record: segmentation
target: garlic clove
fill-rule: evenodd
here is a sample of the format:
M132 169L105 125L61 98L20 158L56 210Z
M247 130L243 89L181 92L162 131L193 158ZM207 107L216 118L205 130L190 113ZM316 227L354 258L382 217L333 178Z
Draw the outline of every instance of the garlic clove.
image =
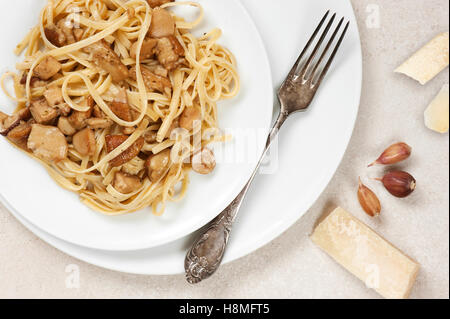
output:
M386 174L381 180L386 189L395 197L404 198L408 196L415 190L416 186L416 181L413 176L406 172L400 171L393 171Z
M391 145L387 148L380 156L376 161L368 165L368 168L377 164L386 165L390 165L398 163L405 160L411 156L412 148L408 144L402 142Z
M367 187L362 183L361 179L359 179L358 198L359 201L363 209L369 216L374 217L380 215L381 211L381 205L379 200L375 193Z

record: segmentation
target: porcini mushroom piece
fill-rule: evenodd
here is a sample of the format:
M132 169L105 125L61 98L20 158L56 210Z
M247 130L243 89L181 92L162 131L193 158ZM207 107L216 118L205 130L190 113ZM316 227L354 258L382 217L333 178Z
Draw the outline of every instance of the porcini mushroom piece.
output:
M34 74L39 78L43 80L48 80L55 75L60 71L62 66L61 65L58 60L51 56L47 56L36 66L34 70Z
M68 148L67 142L65 137L57 127L50 126L46 126L39 124L33 124L31 132L28 138L27 146L36 156L45 161L54 162L58 162L67 158Z
M95 154L96 147L96 143L94 131L89 128L86 128L81 131L77 133L73 136L73 141L72 143L75 149L76 150L83 156L91 156Z
M117 172L114 179L113 183L113 187L119 192L123 194L129 194L138 190L141 186L141 182L140 177L121 172Z
M91 54L94 62L101 68L110 74L114 82L120 82L128 78L128 69L121 61L119 57L105 40L101 40L85 48L84 47L84 51Z

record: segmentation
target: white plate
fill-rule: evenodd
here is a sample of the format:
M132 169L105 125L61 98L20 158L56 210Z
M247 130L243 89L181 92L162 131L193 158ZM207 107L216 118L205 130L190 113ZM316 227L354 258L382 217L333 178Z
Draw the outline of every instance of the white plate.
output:
M269 55L273 73L273 83L276 88L280 83L322 15L328 9L336 10L340 15L346 15L351 21L349 32L332 68L310 111L306 114L299 114L285 125L281 133L281 143L279 147L280 168L274 175L258 176L253 184L235 227L224 261L229 262L250 253L266 244L282 233L303 215L319 196L332 177L340 162L349 142L358 110L361 87L362 63L358 30L350 2L346 0L301 0L280 0L275 6L272 0L242 0L263 36ZM110 252L88 249L67 243L49 235L26 221L15 211L9 207L11 211L24 225L41 238L62 251L79 259L101 267L124 272L151 275L183 273L183 262L186 250L192 241L191 235L167 245L145 250L129 252Z
M153 216L149 208L133 214L115 217L105 216L89 209L80 202L77 195L62 189L51 179L43 167L12 147L3 137L0 141L0 194L12 207L33 224L56 237L75 244L91 248L118 251L144 249L173 241L187 235L205 224L226 207L239 192L249 178L255 166L255 159L236 163L229 162L219 163L214 173L206 176L191 173L191 182L185 199L178 203L169 203L165 214L161 217ZM218 104L220 126L225 129L237 130L250 128L268 130L272 116L273 101L270 68L263 43L254 24L239 1L198 0L205 10L205 19L201 26L194 31L197 35L217 27L224 31L220 42L235 54L242 82L242 91L237 98ZM0 37L3 41L0 56L1 63L13 69L15 58L12 51L31 26L36 23L39 10L43 7L47 0L22 0L5 2L6 8L0 12ZM234 148L251 142L243 135L235 135L233 141L222 146L216 145L218 153L232 154ZM195 10L190 7L177 8L177 13L191 21L195 16ZM256 144L255 155L262 153L264 141L260 139ZM8 104L5 96L1 95L0 105ZM9 103L11 112L14 104Z

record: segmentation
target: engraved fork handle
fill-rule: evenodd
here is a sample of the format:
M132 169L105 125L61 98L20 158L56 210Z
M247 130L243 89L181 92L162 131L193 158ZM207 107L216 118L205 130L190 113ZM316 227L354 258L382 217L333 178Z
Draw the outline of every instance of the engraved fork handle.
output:
M194 284L199 282L211 276L219 268L225 252L234 221L251 184L256 175L261 164L273 140L277 135L279 130L289 115L287 112L280 112L278 118L270 132L264 151L251 177L242 190L226 209L205 227L204 231L200 234L186 255L185 264L186 278L189 283Z

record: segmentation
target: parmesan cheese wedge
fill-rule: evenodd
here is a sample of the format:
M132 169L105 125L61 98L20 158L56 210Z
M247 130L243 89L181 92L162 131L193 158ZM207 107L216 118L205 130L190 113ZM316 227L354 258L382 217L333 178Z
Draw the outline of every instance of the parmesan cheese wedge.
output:
M341 208L337 208L322 222L317 226L311 237L313 242L349 271L364 282L370 288L374 289L383 296L390 299L403 299L408 298L419 270L419 265L396 248L363 223Z
M435 77L439 73L449 65L449 32L445 32L440 34L418 51L399 67L395 71L395 72L404 74L418 81L423 85Z
M449 128L449 84L445 84L439 93L431 103L426 110L424 115L425 117L425 125L430 129L440 133L444 133L448 132Z

